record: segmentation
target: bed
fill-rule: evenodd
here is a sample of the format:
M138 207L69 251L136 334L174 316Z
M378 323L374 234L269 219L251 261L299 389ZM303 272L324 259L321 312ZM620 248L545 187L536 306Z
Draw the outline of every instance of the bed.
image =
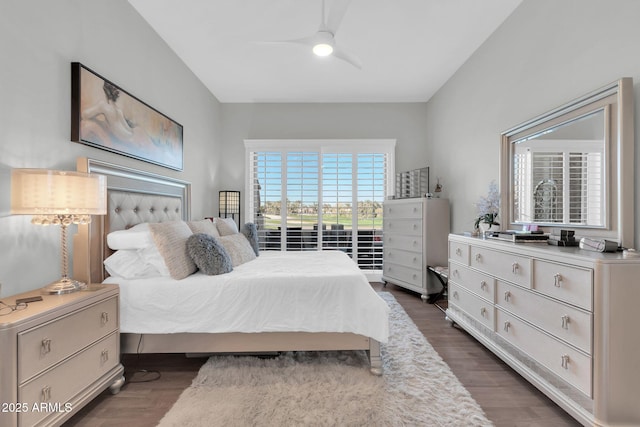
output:
M87 158L79 158L77 164L78 171L107 175L108 214L97 218L89 226L79 226L74 239L74 277L89 283L117 283L120 287L120 309L121 349L122 353L253 353L291 351L360 350L368 352L371 373L381 375L380 343L386 342L388 334L388 306L369 285L364 275L347 255L339 251L303 252L262 251L256 259L234 268L232 272L217 276L210 276L197 272L182 280L167 277L124 280L106 275L102 262L114 252L106 244L106 234L142 223L190 221L190 183Z

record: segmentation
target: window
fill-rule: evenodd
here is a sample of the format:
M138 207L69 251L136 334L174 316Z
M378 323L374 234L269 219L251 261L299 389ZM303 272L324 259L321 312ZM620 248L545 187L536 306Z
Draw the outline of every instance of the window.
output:
M326 250L340 250L350 255L363 270L382 270L382 203L392 188L394 140L298 140L294 141L262 140L246 140L245 144L247 155L248 188L245 194L252 195L247 202L249 221L254 221L258 226L261 250L287 250L291 251Z

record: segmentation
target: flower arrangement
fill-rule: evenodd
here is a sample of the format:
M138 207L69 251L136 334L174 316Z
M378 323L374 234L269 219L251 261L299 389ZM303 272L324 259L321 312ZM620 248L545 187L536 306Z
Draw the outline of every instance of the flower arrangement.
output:
M480 223L484 223L490 226L495 225L501 225L496 220L499 212L500 204L500 196L497 185L495 181L491 181L487 197L481 197L476 204L478 215L475 221L474 228L478 230Z

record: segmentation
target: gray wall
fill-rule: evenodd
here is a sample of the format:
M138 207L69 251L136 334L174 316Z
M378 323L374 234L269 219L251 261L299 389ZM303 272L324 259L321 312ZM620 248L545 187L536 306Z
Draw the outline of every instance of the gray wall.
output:
M0 259L1 297L43 286L60 277L60 231L58 227L44 227L32 225L28 216L9 216L10 169L23 167L75 170L76 157L89 157L166 175L192 182L192 217L201 217L215 210L212 196L217 172L214 153L219 152L221 128L219 103L125 0L1 0L0 5L0 88L0 246L4 254ZM82 63L183 125L184 129L184 172L174 171L70 141L70 64L74 60Z
M413 169L435 164L427 157L426 128L426 103L347 104L315 104L222 104L223 118L224 161L220 165L220 189L239 190L244 192L245 164L245 157L244 139L329 139L392 138L396 139L396 171ZM432 170L431 177L435 176L439 169L436 165Z
M477 198L486 195L489 182L499 178L499 156L501 132L625 76L634 78L636 141L640 140L640 24L640 2L635 0L525 0L495 33L489 38L428 103L427 116L427 153L432 162L448 170L444 184L452 204L452 231L459 232L472 229ZM636 174L636 218L640 212L638 205L640 185ZM640 225L636 219L636 245L639 241ZM640 151L636 142L636 169Z

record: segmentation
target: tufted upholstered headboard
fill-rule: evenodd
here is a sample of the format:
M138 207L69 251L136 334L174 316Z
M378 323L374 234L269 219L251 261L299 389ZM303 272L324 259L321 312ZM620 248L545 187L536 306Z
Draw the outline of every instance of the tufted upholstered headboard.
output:
M158 222L190 219L190 183L183 181L87 158L78 158L77 165L78 171L100 174L107 176L107 215L103 217L93 217L91 225L78 226L78 233L74 236L73 263L74 278L89 283L100 283L105 277L103 260L113 252L106 246L106 235L112 231L126 229L143 222Z

